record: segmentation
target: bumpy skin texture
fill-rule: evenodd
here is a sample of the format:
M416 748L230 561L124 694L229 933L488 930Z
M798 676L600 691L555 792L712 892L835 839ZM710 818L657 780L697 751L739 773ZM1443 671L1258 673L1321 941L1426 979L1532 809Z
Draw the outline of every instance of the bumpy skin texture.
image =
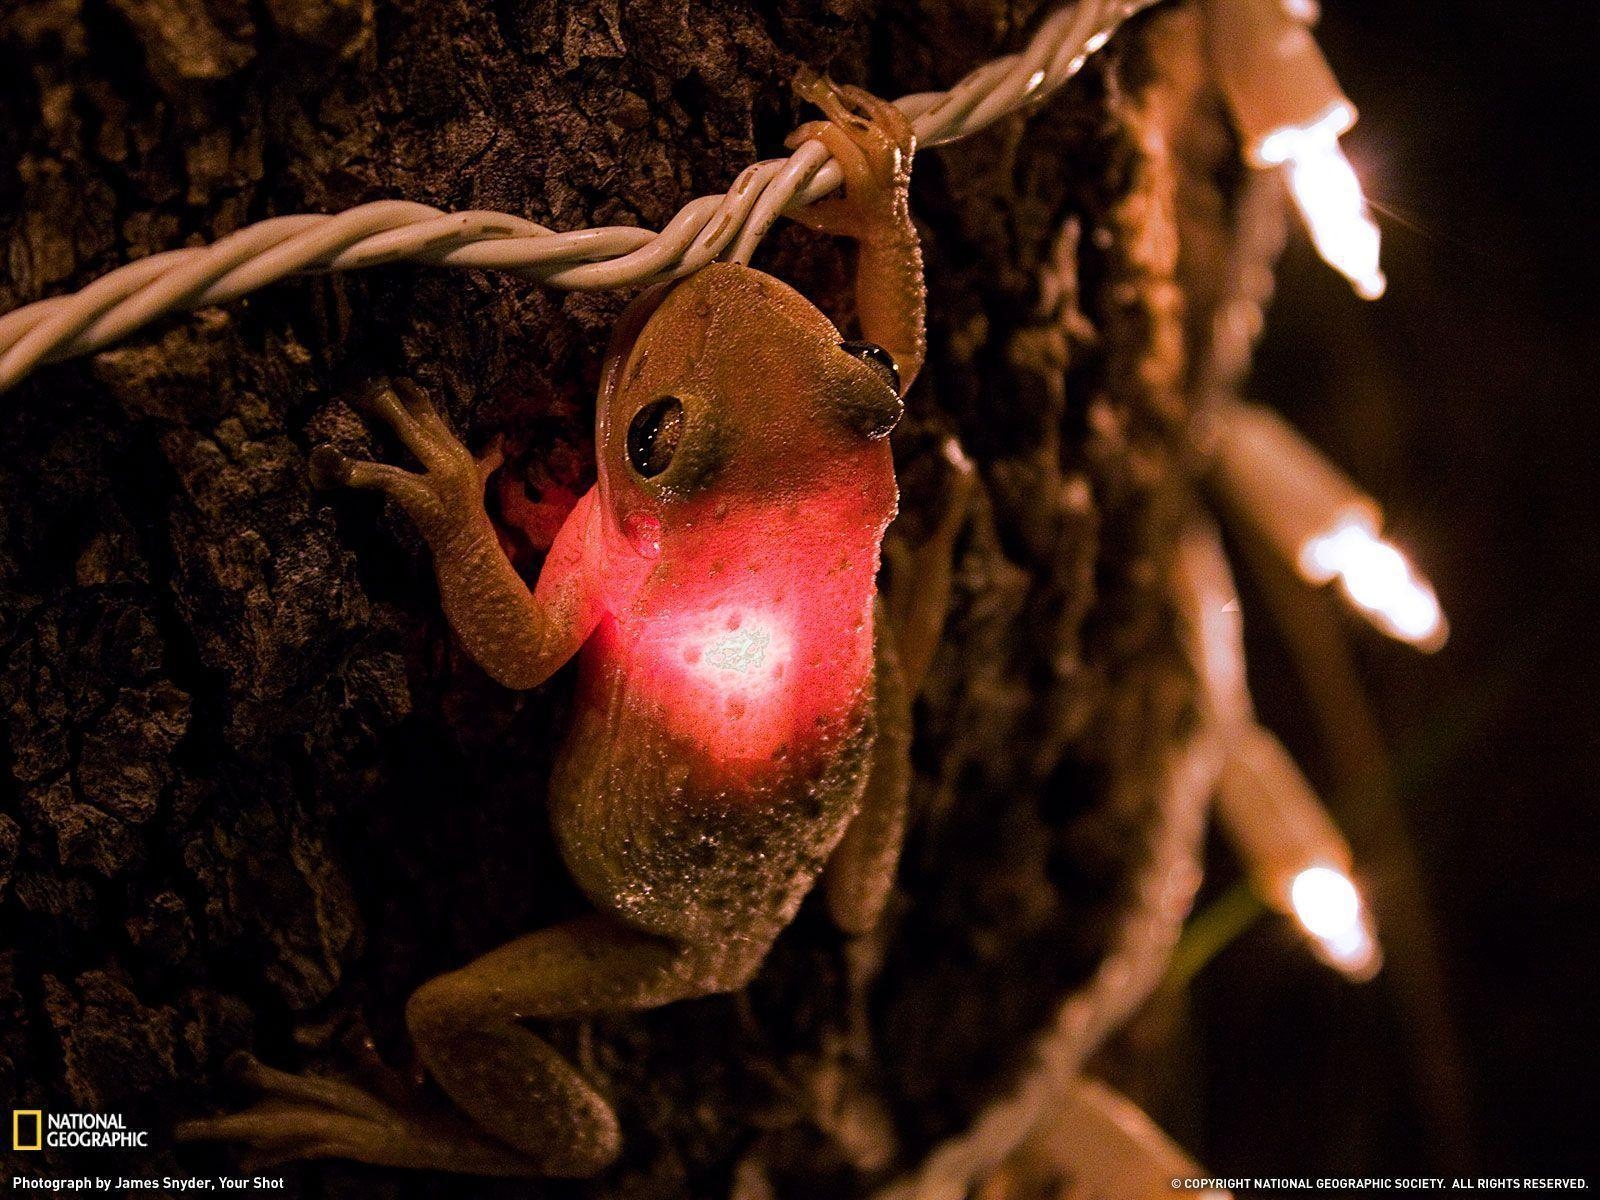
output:
M857 805L870 733L873 589L882 534L896 508L896 492L888 443L852 428L855 413L878 409L880 427L897 416L898 398L880 375L843 350L832 323L785 285L750 269L718 264L672 290L628 355L614 400L603 404L598 440L605 469L596 490L601 560L588 567L607 596L601 625L585 647L576 724L552 784L552 814L562 853L587 895L636 926L676 938L764 947L792 914ZM670 468L650 481L627 469L624 442L632 415L664 394L683 401L685 429Z
M870 796L874 801L829 897L847 929L869 928L884 900L904 827L904 765L875 766L874 602L881 541L898 505L888 434L902 414L899 386L921 367L924 311L920 259L905 194L915 139L892 105L811 78L802 87L830 118L801 132L827 142L844 167L845 193L825 214L831 228L864 240L857 302L869 343L846 342L824 314L784 283L744 266L720 263L642 296L620 322L609 353L595 424L599 480L566 518L531 594L504 555L482 500L497 455L476 463L415 385L372 388L366 402L426 468L419 474L321 449L313 463L324 482L382 489L401 503L432 547L445 613L471 654L492 675L513 688L538 685L582 647L577 711L550 784L550 813L561 855L595 912L518 939L419 989L407 1004L407 1025L423 1065L471 1124L413 1103L378 1100L349 1084L246 1067L265 1098L249 1112L187 1124L183 1137L245 1140L270 1159L340 1156L381 1164L508 1174L588 1176L606 1167L621 1149L613 1109L565 1057L521 1022L636 1010L741 987L751 978ZM884 743L904 759L904 684L885 684L898 732Z

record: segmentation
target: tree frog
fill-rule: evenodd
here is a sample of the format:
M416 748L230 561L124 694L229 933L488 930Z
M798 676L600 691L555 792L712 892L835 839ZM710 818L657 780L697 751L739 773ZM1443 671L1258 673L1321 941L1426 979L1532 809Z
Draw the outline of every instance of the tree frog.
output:
M248 1142L261 1162L334 1155L380 1164L504 1175L586 1177L603 1170L620 1152L619 1121L595 1085L525 1022L643 1009L743 987L825 868L827 907L849 933L872 927L890 885L904 821L908 688L890 632L875 626L875 583L884 533L898 507L889 436L925 354L921 256L906 197L915 137L893 104L812 76L796 85L828 118L800 128L789 143L818 138L844 170L844 194L798 215L812 227L858 240L857 304L864 341L848 341L816 307L773 276L723 262L642 295L622 317L608 353L596 414L598 481L564 521L531 592L506 558L482 502L494 458L476 462L414 385L377 388L368 403L425 467L421 474L317 448L312 469L324 482L384 491L414 520L432 550L444 612L469 654L506 687L534 688L575 655L580 659L579 701L549 788L550 815L563 860L594 906L592 914L527 935L417 989L405 1015L420 1061L457 1112L380 1098L341 1080L285 1074L248 1059L242 1071L264 1097L247 1112L187 1122L180 1137ZM947 588L916 586L902 622L904 658L921 665L942 621ZM960 518L950 516L922 549L946 561Z

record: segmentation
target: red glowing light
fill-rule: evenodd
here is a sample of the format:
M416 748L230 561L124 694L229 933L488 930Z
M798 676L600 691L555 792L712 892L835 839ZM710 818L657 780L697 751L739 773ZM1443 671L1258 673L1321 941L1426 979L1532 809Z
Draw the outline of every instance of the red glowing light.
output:
M766 512L712 513L709 520L691 520L663 534L659 563L630 602L616 607L615 645L602 645L601 656L618 655L625 662L630 700L646 706L669 731L721 767L776 765L808 750L858 717L872 666L871 611L883 519L844 499L826 503L817 497L802 520L787 521Z
M887 420L899 411L898 397L853 358L839 353L838 332L808 301L777 281L742 267L709 268L634 304L613 338L597 416L597 486L573 513L542 571L538 591L553 603L564 597L584 633L581 704L609 744L626 748L617 773L595 784L616 791L647 788L654 796L757 797L829 767L858 741L868 719L873 665L872 615L881 539L898 503L888 439L861 433L859 413L881 407ZM670 396L683 414L667 465L644 471L630 437L634 419ZM573 761L588 766L580 746Z
M732 602L699 612L683 611L670 621L653 622L637 643L648 664L647 679L658 680L673 702L668 711L678 715L672 723L692 729L704 746L722 758L745 760L768 759L797 733L790 720L797 698L787 681L794 664L793 614L778 606L759 608Z
M669 522L615 522L599 512L597 491L581 500L541 574L540 591L552 599L574 583L595 607L599 626L584 645L585 703L611 706L621 727L663 735L691 762L725 775L793 770L795 761L847 735L863 721L873 662L872 610L882 531L895 511L895 487L886 444L866 446L851 465L856 485L787 497L781 505L735 506L715 497L675 509Z

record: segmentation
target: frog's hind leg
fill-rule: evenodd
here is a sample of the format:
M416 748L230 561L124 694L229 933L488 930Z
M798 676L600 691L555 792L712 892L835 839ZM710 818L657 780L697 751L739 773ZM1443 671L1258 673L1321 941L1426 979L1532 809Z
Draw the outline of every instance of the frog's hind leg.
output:
M918 696L944 629L952 590L957 540L968 519L977 483L976 469L955 438L947 436L939 453L944 474L938 521L923 542L911 547L891 529L891 536L885 540L884 556L890 568L890 578L884 605L898 663L909 702Z
M840 931L853 936L869 934L875 927L892 888L905 829L910 783L910 698L885 617L881 599L875 609L875 714L876 732L870 768L860 807L828 861L821 885L830 918Z
M975 482L975 470L954 439L948 439L942 453L948 470L942 511L931 535L915 548L885 540L884 554L891 567L892 589L875 608L875 706L877 731L870 773L859 809L829 862L822 883L830 916L842 932L855 936L870 933L877 924L893 884L906 825L911 776L911 710L941 636L947 614L956 541L968 515Z
M261 1170L289 1161L324 1158L344 1158L385 1166L432 1169L492 1176L522 1177L540 1174L534 1164L454 1115L417 1104L381 1099L346 1081L311 1075L295 1075L267 1067L246 1053L230 1062L230 1072L261 1097L246 1111L180 1122L174 1131L178 1142L223 1141L245 1145L243 1160L246 1170Z
M407 1005L406 1020L422 1061L441 1088L469 1118L537 1166L539 1174L584 1177L598 1173L616 1157L620 1147L619 1125L610 1104L554 1047L521 1024L524 1020L569 1018L644 1009L737 986L748 972L729 967L728 960L632 929L609 916L595 914L522 937L418 989Z
M408 1003L405 1018L423 1064L461 1114L378 1098L347 1082L275 1071L246 1057L240 1075L263 1095L256 1105L241 1113L186 1122L177 1131L180 1140L235 1141L250 1147L250 1161L261 1166L296 1159L343 1157L380 1165L493 1175L587 1177L602 1171L620 1151L619 1127L610 1103L553 1046L521 1024L525 1020L570 1018L638 1010L740 986L759 962L760 955L697 950L632 929L605 915L594 914L520 938L418 988Z

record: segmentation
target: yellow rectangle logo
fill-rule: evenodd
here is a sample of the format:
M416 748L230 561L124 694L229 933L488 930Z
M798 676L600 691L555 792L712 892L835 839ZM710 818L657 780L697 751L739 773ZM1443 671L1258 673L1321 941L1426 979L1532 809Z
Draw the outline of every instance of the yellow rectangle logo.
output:
M36 1151L42 1149L42 1133L43 1129L42 1110L13 1110L13 1149L17 1151ZM31 1124L31 1135L27 1132Z

